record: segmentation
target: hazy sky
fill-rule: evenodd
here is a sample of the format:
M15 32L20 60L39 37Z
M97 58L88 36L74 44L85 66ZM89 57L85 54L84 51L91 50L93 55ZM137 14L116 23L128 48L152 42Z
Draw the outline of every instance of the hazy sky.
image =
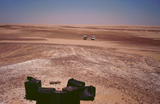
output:
M0 0L0 23L26 23L31 24L29 23L38 24L96 24L117 25L160 25L160 0Z

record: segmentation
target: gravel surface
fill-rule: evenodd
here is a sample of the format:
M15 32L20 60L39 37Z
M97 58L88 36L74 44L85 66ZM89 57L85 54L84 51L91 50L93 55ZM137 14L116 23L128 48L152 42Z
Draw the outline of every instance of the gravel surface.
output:
M42 87L53 87L60 90L67 85L68 79L73 78L86 82L87 85L92 85L96 87L96 99L92 102L86 102L82 101L81 104L140 104L159 104L160 100L160 61L154 60L153 58L132 54L122 52L118 52L113 48L105 48L86 46L62 45L26 44L0 44L0 79L0 103L5 104L16 103L25 104L23 103L31 104L35 104L35 101L30 101L25 99L25 93L24 82L27 81L26 78L28 76L32 76L42 81ZM50 81L59 81L62 83L54 85L50 85Z

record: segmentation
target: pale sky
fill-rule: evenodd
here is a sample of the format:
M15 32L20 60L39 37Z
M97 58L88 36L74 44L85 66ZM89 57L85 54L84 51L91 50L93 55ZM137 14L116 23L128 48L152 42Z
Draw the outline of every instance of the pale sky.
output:
M0 0L0 23L11 23L42 24L94 24L113 25L160 25L160 0Z

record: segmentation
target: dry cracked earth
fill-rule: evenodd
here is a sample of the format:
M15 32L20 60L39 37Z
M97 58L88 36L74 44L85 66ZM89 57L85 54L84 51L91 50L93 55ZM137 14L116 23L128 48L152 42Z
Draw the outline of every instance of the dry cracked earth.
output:
M0 104L35 104L35 101L30 101L25 99L25 91L24 84L27 76L32 76L42 81L42 87L54 87L59 90L67 85L68 79L73 78L86 82L86 85L92 85L96 87L96 96L94 101L81 101L81 104L160 104L160 61L155 60L152 58L130 53L117 52L115 48L106 48L86 46L67 45L63 45L35 44L26 44L22 43L16 44L5 43L2 45L0 45L0 82ZM55 85L50 85L49 82L51 81L59 81L62 83Z

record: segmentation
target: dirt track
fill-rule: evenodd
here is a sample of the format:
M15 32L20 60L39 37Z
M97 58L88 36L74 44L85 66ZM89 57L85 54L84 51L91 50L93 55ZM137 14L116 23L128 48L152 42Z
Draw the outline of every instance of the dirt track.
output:
M88 102L82 101L81 104L104 104L108 103L113 104L148 104L158 104L160 101L160 62L150 57L140 55L126 52L120 52L114 43L113 47L86 46L82 45L55 44L51 44L33 43L34 44L26 43L3 43L1 40L0 49L0 79L0 103L19 103L21 104L26 103L30 104L31 103L35 104L35 101L29 101L24 98L25 96L24 82L26 81L26 76L32 76L38 79L42 80L42 87L54 87L58 90L66 86L67 82L69 78L76 78L74 79L85 81L87 85L92 85L96 87L96 99L92 102ZM49 82L51 81L58 81L62 82L58 85L50 85Z

